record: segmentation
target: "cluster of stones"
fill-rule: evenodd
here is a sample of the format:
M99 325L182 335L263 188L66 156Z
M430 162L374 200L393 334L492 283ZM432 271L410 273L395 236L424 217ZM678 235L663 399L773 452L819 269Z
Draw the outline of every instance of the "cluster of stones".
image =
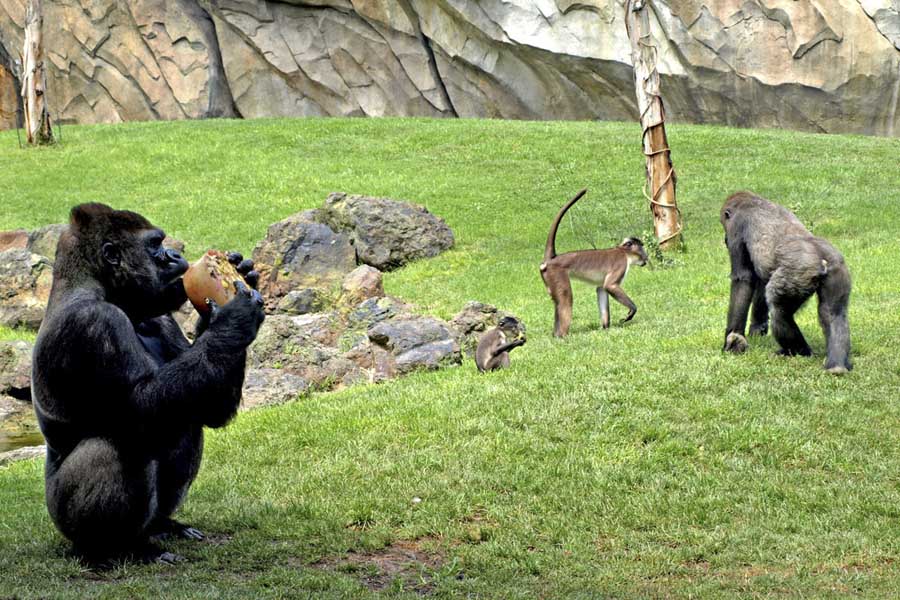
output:
M445 222L419 206L390 199L333 193L320 209L303 211L269 226L266 237L255 246L252 256L261 274L259 288L266 300L267 318L249 351L242 409L287 402L309 391L367 382L379 382L419 369L433 369L460 364L464 356L472 356L479 335L507 314L489 305L470 301L450 322L417 313L411 305L385 294L381 274L415 260L435 256L453 246L455 236ZM37 230L0 233L0 323L8 327L37 328L43 316L50 288L56 243L65 225L54 225ZM31 343L0 341L0 421L30 410ZM192 336L197 315L188 302L175 316L188 337ZM172 239L167 244L183 250L183 244Z

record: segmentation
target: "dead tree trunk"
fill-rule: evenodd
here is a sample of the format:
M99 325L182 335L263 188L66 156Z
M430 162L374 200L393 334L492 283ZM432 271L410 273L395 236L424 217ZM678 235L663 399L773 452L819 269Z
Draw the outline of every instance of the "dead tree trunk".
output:
M660 93L659 76L657 69L657 51L652 38L647 4L648 0L627 0L625 22L629 39L631 43L636 95L642 130L642 145L646 160L646 176L651 194L647 195L654 221L655 234L662 249L679 248L682 242L682 226L676 200L676 176L672 166L665 128L665 111Z
M45 92L46 88L46 76L43 57L42 36L42 26L43 18L41 0L28 0L26 12L25 35L21 94L23 101L24 125L28 144L48 144L54 142Z

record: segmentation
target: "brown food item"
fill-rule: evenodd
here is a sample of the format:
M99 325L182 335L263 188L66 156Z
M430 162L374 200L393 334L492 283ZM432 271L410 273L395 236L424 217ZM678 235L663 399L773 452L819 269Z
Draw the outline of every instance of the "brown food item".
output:
M204 313L210 310L205 300L209 298L221 306L230 301L235 295L234 282L244 280L234 266L228 262L226 255L222 252L217 250L209 250L206 254L190 266L183 278L184 287L190 301L199 312Z

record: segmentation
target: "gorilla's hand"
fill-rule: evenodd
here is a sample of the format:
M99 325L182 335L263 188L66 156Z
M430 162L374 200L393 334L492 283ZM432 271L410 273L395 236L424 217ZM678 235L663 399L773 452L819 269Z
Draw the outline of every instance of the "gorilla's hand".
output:
M223 338L241 349L246 348L254 340L265 317L262 297L259 292L239 281L234 283L236 293L235 297L225 305L220 308L214 301L208 300L210 308L209 333Z
M226 257L229 263L233 265L244 280L254 291L258 288L259 274L254 268L254 262L249 259L244 259L240 253L236 252L227 252ZM218 305L207 298L207 304L211 309L200 313L200 319L195 328L195 337L198 337L208 329L213 316L213 312L218 309Z
M723 349L725 351L737 354L741 354L747 350L749 346L745 337L739 333L735 332L727 334L725 343Z
M234 252L230 252L226 254L227 259L236 269L250 287L254 289L258 289L259 274L254 268L254 262L249 259L244 259L240 253Z

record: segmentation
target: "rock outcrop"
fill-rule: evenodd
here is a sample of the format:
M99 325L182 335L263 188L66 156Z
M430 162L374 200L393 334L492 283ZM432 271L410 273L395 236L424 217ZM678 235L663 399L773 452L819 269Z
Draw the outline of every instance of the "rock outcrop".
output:
M52 265L46 257L35 254L23 248L0 251L0 325L14 328L21 327L37 329L43 319L52 283Z
M199 0L45 1L45 22L55 26L44 34L49 64L49 97L52 110L67 122L87 123L222 116L370 116L491 117L529 119L637 119L629 49L624 24L624 0ZM653 0L652 26L659 46L663 93L673 121L900 136L900 6L896 0L817 2L810 0ZM23 44L24 0L0 1L0 127L11 125L17 108L15 67L11 61Z
M349 236L343 233L337 233L326 225L315 221L316 211L304 211L269 226L265 239L258 243L253 252L252 257L260 274L259 290L266 299L267 306L274 307L286 294L299 288L315 288L327 291L333 288L338 289L345 275L357 267L356 254Z
M0 342L0 395L4 395L23 401L31 401L31 378L33 345L27 341L12 341Z
M357 260L361 263L386 271L398 268L414 260L433 257L453 246L454 238L452 231L442 219L431 214L424 207L387 198L379 198L341 193L332 193L327 198L324 207L316 212L316 219L326 224L334 230L347 234L356 251Z

